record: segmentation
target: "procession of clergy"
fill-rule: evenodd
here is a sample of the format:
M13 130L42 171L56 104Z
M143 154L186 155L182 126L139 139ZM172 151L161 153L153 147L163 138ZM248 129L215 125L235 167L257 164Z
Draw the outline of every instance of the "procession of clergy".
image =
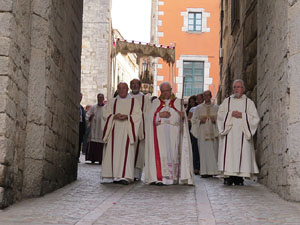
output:
M181 99L175 97L169 82L163 82L160 86L161 96L151 101L151 97L140 92L141 83L137 78L130 82L130 93L126 83L119 83L117 89L118 96L109 100L105 106L99 107L101 116L101 125L97 132L101 134L101 143L103 143L101 179L101 183L117 183L126 185L138 180L143 180L146 184L157 185L186 184L194 185L194 175L193 154L191 140L191 136L197 139L198 148L200 157L200 176L223 176L225 185L243 185L243 177L250 178L259 172L255 159L253 140L259 121L259 117L253 101L246 97L244 83L241 79L233 82L233 94L224 100L219 107L211 101L211 92L206 90L203 94L204 102L195 107L190 121L192 126L189 130L187 116Z

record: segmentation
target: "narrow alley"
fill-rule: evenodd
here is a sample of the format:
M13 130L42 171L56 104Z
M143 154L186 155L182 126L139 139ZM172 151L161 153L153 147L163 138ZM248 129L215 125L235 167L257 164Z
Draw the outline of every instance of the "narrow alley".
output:
M224 186L221 179L215 178L203 179L196 175L195 180L196 186L153 186L145 185L141 182L126 186L115 184L99 184L100 168L98 164L79 163L78 180L58 190L43 197L22 201L0 211L0 225L25 224L57 224L61 225L70 224L78 225L105 224L186 224L216 224L220 225L231 224L276 224L280 225L287 224L300 224L300 204L285 201L260 184L250 181L246 181L245 186Z

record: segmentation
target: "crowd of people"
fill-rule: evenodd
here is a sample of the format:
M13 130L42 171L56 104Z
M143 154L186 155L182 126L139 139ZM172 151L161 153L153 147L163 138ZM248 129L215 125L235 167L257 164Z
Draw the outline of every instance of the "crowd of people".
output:
M203 178L218 176L224 177L224 185L243 185L245 176L249 178L259 172L256 164L253 140L259 121L259 117L253 101L244 95L245 87L243 80L236 80L233 84L233 94L224 100L220 107L212 102L212 93L208 90L195 96L190 97L187 105L172 93L172 88L169 82L163 82L160 86L161 95L157 97L146 95L140 92L141 82L137 79L133 79L130 83L131 92L125 82L118 83L116 95L104 105L104 96L101 92L97 96L97 104L92 106L80 107L79 144L79 157L81 148L86 160L102 164L101 173L101 183L117 183L126 185L140 179L149 185L194 184L194 175L199 175Z

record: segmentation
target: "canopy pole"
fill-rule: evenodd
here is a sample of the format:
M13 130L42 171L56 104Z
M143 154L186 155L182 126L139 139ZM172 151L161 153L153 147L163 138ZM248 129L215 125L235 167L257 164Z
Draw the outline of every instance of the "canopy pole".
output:
M176 74L176 43L174 43L175 47L174 45L174 53L175 57L174 64L174 76L175 90L174 89L175 93L177 93L177 89Z
M170 62L169 64L169 81L171 84L170 75L170 71L171 73L170 68Z

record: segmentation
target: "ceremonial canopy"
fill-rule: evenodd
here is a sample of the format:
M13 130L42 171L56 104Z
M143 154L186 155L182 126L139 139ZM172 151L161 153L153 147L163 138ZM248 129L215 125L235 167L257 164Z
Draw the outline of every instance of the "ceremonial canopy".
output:
M128 42L124 40L117 39L114 43L114 49L113 54L122 53L120 54L135 53L139 56L145 56L158 57L162 58L165 62L174 64L175 60L175 47L173 46L166 46L147 43L145 44L140 42L136 42L132 41L133 42Z

